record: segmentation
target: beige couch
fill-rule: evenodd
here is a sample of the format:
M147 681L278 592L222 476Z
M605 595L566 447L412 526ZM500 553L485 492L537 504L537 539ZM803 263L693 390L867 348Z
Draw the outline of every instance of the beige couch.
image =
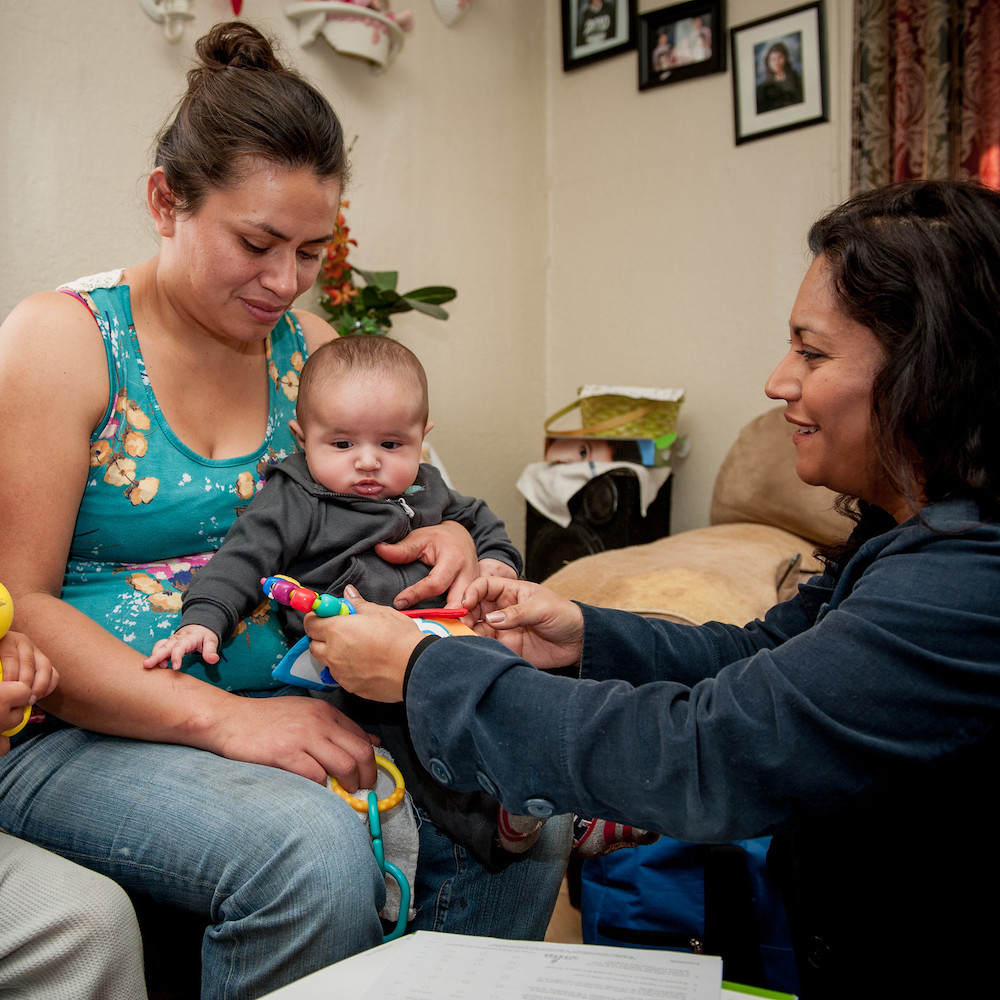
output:
M794 593L797 583L821 569L813 553L816 546L844 540L852 524L833 509L834 494L825 488L805 485L795 474L795 454L791 428L783 418L784 407L776 407L753 420L741 432L722 464L714 487L709 526L662 538L652 543L608 551L576 560L551 576L545 585L576 601L694 624L712 620L743 624L763 615L770 607Z

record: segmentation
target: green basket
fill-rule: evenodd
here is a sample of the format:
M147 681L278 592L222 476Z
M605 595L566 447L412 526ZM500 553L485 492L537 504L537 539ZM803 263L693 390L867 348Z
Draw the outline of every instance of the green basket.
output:
M659 439L674 432L683 397L677 400L655 400L619 395L606 394L589 396L576 400L549 417L545 424L547 434L558 437L588 437L643 438ZM577 407L581 410L582 428L570 430L559 430L552 427L554 423Z

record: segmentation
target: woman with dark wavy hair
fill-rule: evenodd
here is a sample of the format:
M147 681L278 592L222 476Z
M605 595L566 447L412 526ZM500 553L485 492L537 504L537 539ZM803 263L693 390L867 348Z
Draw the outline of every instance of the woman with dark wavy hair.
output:
M840 307L848 315L871 330L886 354L872 388L872 413L877 454L886 477L915 504L967 495L994 517L1000 510L1000 331L1000 273L997 269L996 249L1000 244L1000 194L978 186L915 181L863 195L830 213L811 227L809 249L827 262Z
M405 700L409 730L418 754L458 789L488 782L508 808L544 800L555 812L588 811L688 840L717 842L773 835L769 863L783 888L804 1000L905 996L986 996L995 981L993 953L1000 924L993 901L1000 893L994 792L1000 752L1000 195L973 184L915 182L856 197L823 217L810 231L811 262L790 315L790 350L767 381L767 395L785 401L800 479L838 491L858 522L851 538L795 596L743 628L715 623L694 627L577 605L531 583L480 579L464 595L483 636L435 642L421 637L393 611L364 604L344 627L310 618L314 649L345 687L369 697ZM546 672L553 667L577 667L580 679Z

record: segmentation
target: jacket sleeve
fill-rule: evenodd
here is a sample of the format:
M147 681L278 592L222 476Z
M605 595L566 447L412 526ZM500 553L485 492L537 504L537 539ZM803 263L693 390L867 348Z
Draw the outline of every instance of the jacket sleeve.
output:
M505 524L488 506L484 500L462 495L453 490L448 489L449 499L441 518L442 521L456 521L471 533L479 560L490 558L499 560L513 567L520 576L523 570L523 558L506 533Z
M809 599L789 603L746 629L716 626L688 627L588 609L581 680L538 671L492 640L458 636L429 645L413 663L406 687L407 718L415 748L432 774L457 788L489 787L512 812L582 812L658 830L680 839L721 842L770 834L837 809L846 801L905 785L918 787L930 764L954 760L1000 725L1000 621L994 596L1000 591L1000 553L971 539L940 536L922 552L890 551L873 561L843 600L817 606L817 622L801 629Z
M772 649L812 626L823 603L829 600L833 590L832 581L825 575L801 585L796 596L772 608L762 620L756 620L743 627L716 622L695 626L654 619L639 618L627 612L581 606L585 621L585 647L580 674L595 679L622 679L636 685L667 678L690 685L713 676L726 665L750 656L762 649Z
M260 578L281 573L295 560L312 520L311 502L304 492L283 477L272 477L233 524L215 555L193 578L183 598L181 625L200 624L212 629L223 641L229 638L241 620L253 611L264 599L260 584Z

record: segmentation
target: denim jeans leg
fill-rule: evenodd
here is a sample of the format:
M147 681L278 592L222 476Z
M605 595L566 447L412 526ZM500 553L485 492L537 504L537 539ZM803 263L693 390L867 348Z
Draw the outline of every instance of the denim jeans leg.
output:
M416 918L409 925L409 930L426 930L524 940L542 940L555 906L566 868L572 841L572 816L559 816L549 819L542 828L541 836L532 849L498 872L487 872L465 849L421 815Z
M202 999L249 1000L381 941L382 930L376 913L383 904L385 887L372 852L367 828L355 811L325 787L279 769L229 760L191 748L105 737L68 728L17 747L0 760L0 827L107 875L129 889L204 914L208 925L202 949Z

